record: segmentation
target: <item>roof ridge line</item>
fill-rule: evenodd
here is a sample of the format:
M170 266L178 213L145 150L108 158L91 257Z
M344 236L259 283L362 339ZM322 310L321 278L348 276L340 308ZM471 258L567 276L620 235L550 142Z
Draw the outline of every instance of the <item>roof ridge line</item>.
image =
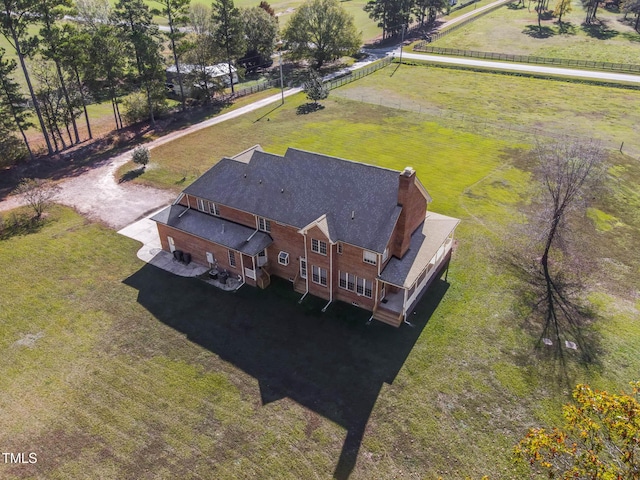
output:
M400 174L402 171L376 165L368 163L355 160L346 159L341 157L315 152L293 147L287 147L287 150L282 158L286 158L289 151L291 150L314 155L325 157L342 161L363 166L370 167L378 169L392 172Z

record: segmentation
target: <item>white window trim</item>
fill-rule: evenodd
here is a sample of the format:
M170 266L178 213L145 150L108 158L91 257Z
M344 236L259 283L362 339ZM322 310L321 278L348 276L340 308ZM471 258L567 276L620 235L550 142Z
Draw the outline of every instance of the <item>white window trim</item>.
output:
M282 265L287 266L289 263L289 253L284 251L280 251L278 255L278 263Z
M312 265L312 282L322 286L327 286L327 269L314 265ZM316 276L318 277L318 281L314 280ZM325 274L323 278L322 274L323 270ZM322 281L324 277L324 284ZM317 274L316 274L316 270L317 270Z
M352 274L345 272L339 271L339 282L338 287L348 291L355 292L356 290L356 283L358 277ZM343 274L346 276L345 281L345 286L343 286L339 283L343 280L341 278ZM351 289L350 287L351 284Z
M327 254L327 243L321 240L311 238L311 248L312 252L322 255L326 256ZM322 247L324 244L324 253L322 252L323 248Z
M220 216L219 208L217 204L213 202L208 202L209 209L209 213L215 216Z
M337 245L337 252L338 254L342 254L343 252L343 246L342 242L338 242Z
M356 293L361 296L364 296L368 298L372 298L373 294L373 282L370 281L361 277L356 277ZM367 284L369 284L369 295L366 294L367 290Z
M207 212L206 208L205 207L205 202L203 199L199 198L197 198L197 209L202 212Z
M228 251L228 256L229 264L231 267L235 267L236 265L235 252L234 252L231 250Z
M271 232L271 221L263 217L257 217L258 229L259 230L267 233Z
M372 265L377 265L377 253L366 250L363 250L363 262ZM374 259L368 259L366 254L373 255Z
M300 261L300 274L301 278L306 279L307 279L307 263L306 258L301 258Z

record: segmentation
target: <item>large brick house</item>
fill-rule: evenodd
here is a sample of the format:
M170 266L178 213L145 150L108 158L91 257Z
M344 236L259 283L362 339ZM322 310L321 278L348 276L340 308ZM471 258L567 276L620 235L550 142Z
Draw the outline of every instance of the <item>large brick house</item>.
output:
M177 249L190 253L194 262L229 271L248 285L267 288L273 275L289 280L295 290L303 295L310 294L327 300L348 302L372 312L372 318L397 326L401 324L428 286L442 271L450 259L454 231L460 220L426 211L431 198L410 166L402 172L289 148L284 156L270 154L256 146L232 158L224 158L183 191L173 204L154 216L163 249L172 252Z

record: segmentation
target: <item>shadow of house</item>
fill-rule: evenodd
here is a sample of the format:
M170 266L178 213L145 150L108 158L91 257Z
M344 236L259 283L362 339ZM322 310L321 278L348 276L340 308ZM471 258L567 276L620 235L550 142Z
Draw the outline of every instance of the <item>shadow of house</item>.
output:
M193 279L178 278L155 267L147 265L123 282L139 291L138 302L162 322L187 336L191 340L258 380L263 405L288 397L304 407L345 428L347 433L334 473L336 479L347 479L353 470L366 426L383 384L393 382L429 319L448 289L448 283L438 278L422 300L411 319L414 326L397 329L378 322L366 324L369 313L346 304L335 303L325 314L320 312L324 300L309 297L300 305L297 301L299 297L285 281L276 279L268 291L246 288L234 293L222 292L203 282Z

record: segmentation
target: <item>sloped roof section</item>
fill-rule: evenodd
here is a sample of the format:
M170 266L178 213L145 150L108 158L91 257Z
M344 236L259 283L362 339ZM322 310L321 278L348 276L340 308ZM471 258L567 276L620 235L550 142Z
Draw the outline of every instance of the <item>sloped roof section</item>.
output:
M401 210L397 203L399 171L374 166L290 148L283 157L255 149L249 162L224 158L188 187L183 192L217 203L248 212L301 229L326 215L327 226L333 238L377 252L382 253L388 243Z
M161 211L150 219L158 222L237 251L253 256L264 250L272 241L271 237L265 233L225 220L181 205L172 205Z
M387 263L379 278L384 281L400 287L409 288L424 270L430 261L447 238L455 229L461 220L432 212L428 212L424 221L412 235L409 248L401 260L394 257Z

